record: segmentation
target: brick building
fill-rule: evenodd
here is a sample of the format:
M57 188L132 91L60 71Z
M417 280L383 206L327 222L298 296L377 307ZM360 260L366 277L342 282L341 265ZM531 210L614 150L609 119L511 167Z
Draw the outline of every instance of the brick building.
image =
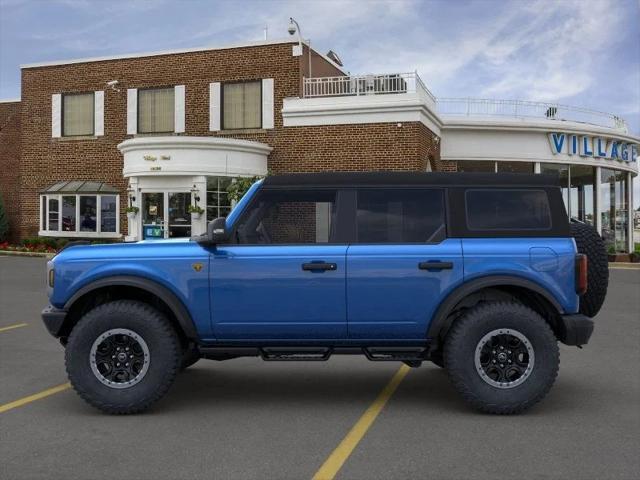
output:
M638 138L629 135L620 118L596 112L585 121L585 109L567 109L552 105L446 99L436 100L416 73L351 76L332 59L313 51L291 39L240 45L22 65L21 101L0 103L0 187L8 211L14 240L35 235L59 237L140 239L144 238L185 236L204 232L207 220L227 213L231 206L225 187L237 177L286 172L381 170L430 171L553 171L566 180L567 209L604 232L610 227L617 250L628 249L632 236L629 214ZM588 138L590 148L571 151L568 146L575 139ZM199 216L188 213L188 205L203 207L206 213ZM550 135L565 139L556 151ZM138 212L125 213L126 207L136 207Z

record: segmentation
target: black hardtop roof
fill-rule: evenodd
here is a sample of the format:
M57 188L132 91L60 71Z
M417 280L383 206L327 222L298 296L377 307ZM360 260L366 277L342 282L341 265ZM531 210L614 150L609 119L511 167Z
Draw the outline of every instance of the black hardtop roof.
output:
M416 185L461 186L496 186L500 187L519 186L559 186L559 177L552 175L513 173L483 173L414 172L325 172L321 173L308 173L273 175L266 176L263 186L286 186L290 187L299 186L378 186L397 185L401 186Z

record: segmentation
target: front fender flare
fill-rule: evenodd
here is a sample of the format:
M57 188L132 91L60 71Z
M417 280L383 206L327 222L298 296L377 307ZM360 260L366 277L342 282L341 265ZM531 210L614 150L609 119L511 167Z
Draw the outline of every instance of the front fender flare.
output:
M64 309L68 312L75 302L85 295L97 289L113 286L128 286L138 288L146 291L160 298L170 309L188 339L195 340L199 337L190 314L184 304L172 291L152 280L133 276L120 275L102 278L89 283L77 290L65 304Z
M452 321L449 316L455 306L466 297L478 291L488 287L513 286L525 288L540 295L548 301L559 314L564 313L562 306L548 290L532 281L517 276L503 275L497 275L484 277L474 279L459 286L448 295L441 303L437 309L429 326L427 333L427 338L437 341L441 336L447 332L451 325Z

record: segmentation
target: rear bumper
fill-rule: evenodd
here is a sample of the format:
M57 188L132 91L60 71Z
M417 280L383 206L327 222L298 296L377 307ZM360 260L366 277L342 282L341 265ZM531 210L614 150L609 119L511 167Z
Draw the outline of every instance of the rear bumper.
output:
M68 312L66 310L58 309L50 305L41 312L43 322L51 335L57 338L59 338Z
M594 327L594 322L589 318L580 314L576 314L574 315L564 315L560 317L561 321L559 335L559 340L566 345L575 346L579 346L587 344L592 334Z

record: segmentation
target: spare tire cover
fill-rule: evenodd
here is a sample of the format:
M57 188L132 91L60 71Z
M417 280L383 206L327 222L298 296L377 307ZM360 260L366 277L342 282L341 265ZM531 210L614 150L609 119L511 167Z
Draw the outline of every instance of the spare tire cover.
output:
M608 258L604 242L596 230L589 225L577 222L571 222L571 232L575 240L578 252L586 255L588 259L587 277L587 290L585 294L580 297L580 305L579 312L587 316L593 317L599 312L604 302L607 293L609 276L608 262Z

